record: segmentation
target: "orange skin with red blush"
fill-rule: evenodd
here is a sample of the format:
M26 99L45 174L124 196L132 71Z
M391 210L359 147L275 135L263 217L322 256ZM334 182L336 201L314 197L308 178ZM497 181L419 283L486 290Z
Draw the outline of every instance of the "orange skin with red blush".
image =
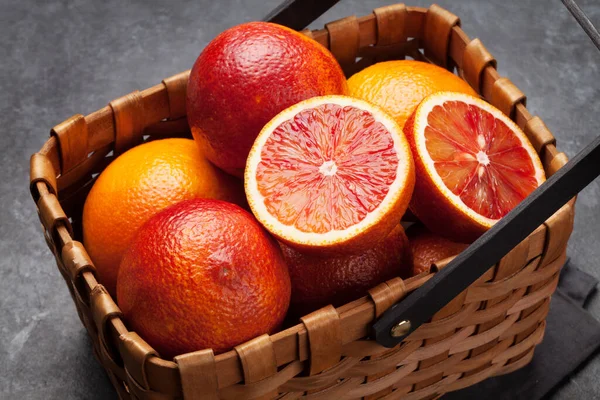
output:
M289 303L291 290L289 274L278 245L248 212L235 205L223 201L206 199L193 199L176 204L155 215L138 232L121 263L117 286L118 302L130 329L137 332L165 358L211 347L216 354L227 351L239 344L258 336L276 331L284 319Z
M320 44L304 35L285 27L270 23L252 22L233 27L220 34L205 48L196 61L191 71L187 91L187 115L193 136L210 161L227 172L242 177L250 148L263 126L280 112L298 102L312 97L333 94L347 94L348 90L345 77L338 63L330 52Z

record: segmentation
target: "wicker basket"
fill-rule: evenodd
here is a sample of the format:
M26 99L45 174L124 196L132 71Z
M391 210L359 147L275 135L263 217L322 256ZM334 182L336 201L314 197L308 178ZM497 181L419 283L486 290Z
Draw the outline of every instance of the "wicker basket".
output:
M31 193L37 206L47 242L70 291L82 322L92 338L94 353L107 372L121 399L244 399L267 398L295 399L302 397L314 399L430 399L474 384L488 377L509 373L529 363L535 347L543 338L550 298L556 287L574 217L574 200L568 203L459 296L394 349L385 349L367 337L372 322L393 304L428 280L447 260L432 265L432 271L404 281L397 277L372 289L367 296L336 309L329 306L302 318L300 324L270 336L266 334L238 346L234 350L216 356L208 349L165 360L123 322L121 312L103 286L97 283L93 265L80 241L82 206L96 175L120 153L144 141L165 137L190 136L185 113L185 95L189 71L170 77L154 87L119 98L89 116L76 115L56 126L42 149L31 157ZM348 75L378 61L408 57L454 69L481 95L513 119L525 131L541 158L549 176L566 163L566 155L557 151L554 138L539 117L531 117L525 106L525 95L506 78L498 76L495 61L478 39L470 40L460 27L459 18L435 5L428 9L398 5L377 8L372 14L360 18L350 17L325 25L325 29L303 32L331 50Z

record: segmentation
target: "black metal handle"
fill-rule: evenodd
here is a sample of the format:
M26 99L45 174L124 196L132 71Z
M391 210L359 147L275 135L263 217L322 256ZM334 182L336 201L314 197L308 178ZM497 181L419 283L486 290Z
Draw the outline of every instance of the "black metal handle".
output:
M286 0L267 15L263 20L283 25L295 30L302 30L336 4L340 0Z
M488 231L421 287L399 303L393 306L373 325L372 335L379 344L393 348L481 276L515 246L523 240L541 224L596 178L600 175L600 135ZM600 51L600 34L573 0L562 1L573 14L595 45Z

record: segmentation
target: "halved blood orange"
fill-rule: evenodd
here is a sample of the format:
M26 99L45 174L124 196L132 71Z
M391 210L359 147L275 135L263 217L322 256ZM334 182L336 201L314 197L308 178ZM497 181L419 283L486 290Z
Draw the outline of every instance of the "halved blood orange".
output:
M499 110L481 99L468 95L451 92L439 92L425 98L415 110L404 127L404 132L411 145L414 159L417 179L410 207L414 214L431 230L454 241L467 243L473 241L505 215L545 180L544 169L537 154L525 135L518 126Z
M278 114L261 131L250 152L245 171L245 188L250 207L257 218L273 235L292 246L306 250L318 250L337 253L349 253L361 251L384 239L398 223L406 210L414 187L414 166L409 146L398 124L382 110L364 101L344 96L322 96L302 101Z

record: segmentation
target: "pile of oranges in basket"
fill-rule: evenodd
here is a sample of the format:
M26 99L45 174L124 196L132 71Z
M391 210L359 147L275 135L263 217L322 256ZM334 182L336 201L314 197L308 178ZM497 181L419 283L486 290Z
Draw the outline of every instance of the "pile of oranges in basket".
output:
M166 139L147 142L120 155L99 176L87 198L83 216L84 243L94 263L101 283L114 295L129 327L137 332L165 358L210 347L218 354L259 335L277 331L298 317L330 304L338 306L365 295L367 290L388 279L429 273L430 263L458 254L545 180L542 164L525 135L507 116L483 100L461 78L437 66L413 60L389 61L375 64L346 79L335 57L324 47L304 35L275 24L256 22L235 26L220 34L202 51L191 71L187 89L187 117L194 139Z

